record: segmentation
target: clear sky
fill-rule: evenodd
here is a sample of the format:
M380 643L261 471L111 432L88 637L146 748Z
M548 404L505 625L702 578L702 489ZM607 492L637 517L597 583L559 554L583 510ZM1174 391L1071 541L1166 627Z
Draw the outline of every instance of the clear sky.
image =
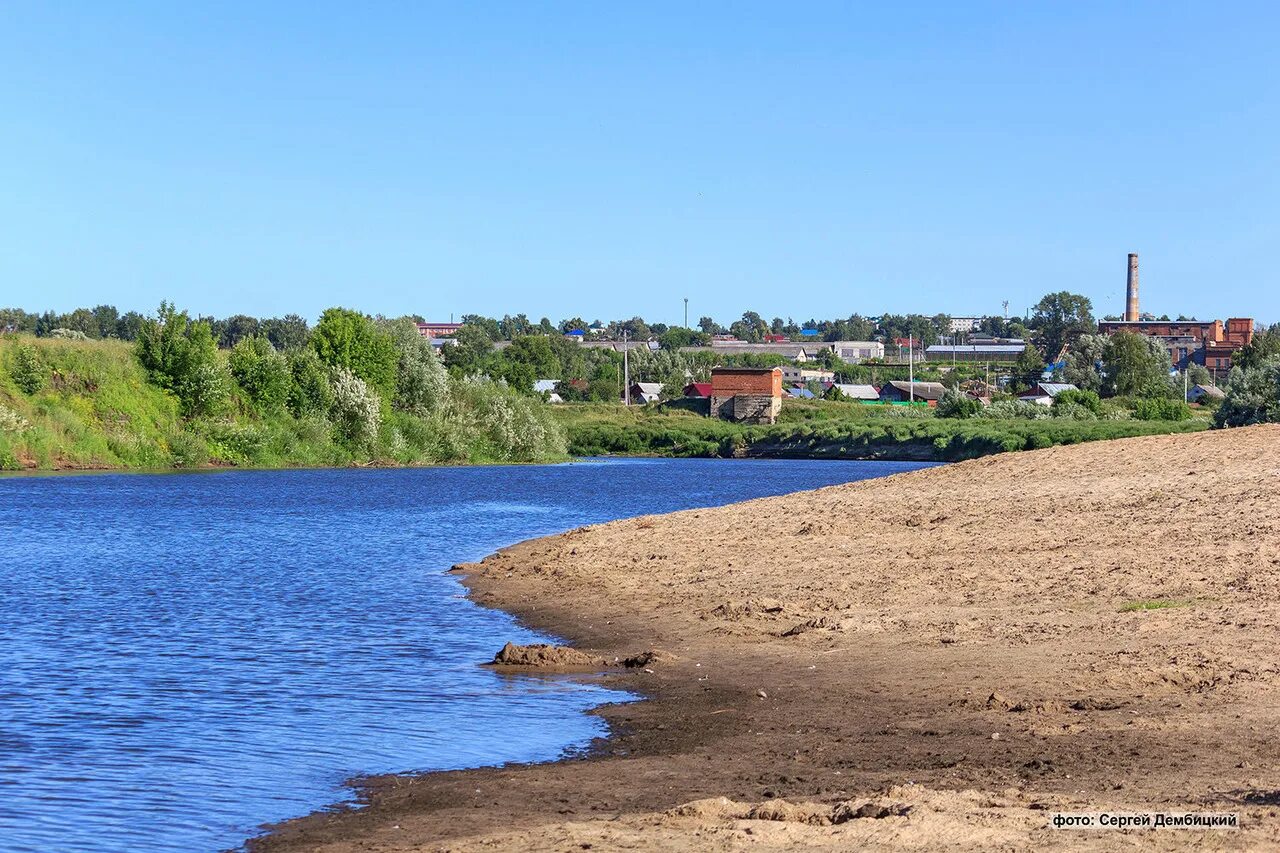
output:
M331 304L439 319L464 313L682 321L682 304L726 322L746 310L798 319L885 311L966 314L1021 312L1047 290L1069 289L1092 297L1097 315L1122 311L1126 252L1140 252L1144 311L1280 320L1280 96L1280 4L1219 2L587 3L64 2L0 2L0 305L62 310L105 302L149 312L164 297L198 313L315 314Z

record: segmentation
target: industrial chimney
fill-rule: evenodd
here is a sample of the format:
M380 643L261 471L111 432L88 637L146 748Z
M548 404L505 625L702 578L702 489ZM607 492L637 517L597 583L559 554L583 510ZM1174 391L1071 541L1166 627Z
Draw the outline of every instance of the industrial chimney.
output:
M1124 317L1125 322L1138 322L1140 318L1138 287L1139 283L1138 272L1138 255L1131 252L1128 256L1126 299L1126 307Z

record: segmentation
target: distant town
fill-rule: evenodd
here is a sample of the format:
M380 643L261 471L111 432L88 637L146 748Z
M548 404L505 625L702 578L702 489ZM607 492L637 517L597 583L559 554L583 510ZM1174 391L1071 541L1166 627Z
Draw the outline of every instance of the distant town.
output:
M1046 295L1026 316L881 315L798 322L748 311L725 326L707 315L687 327L646 322L641 316L607 322L580 318L532 321L524 314L495 318L469 314L449 323L408 316L454 377L485 375L552 402L605 401L645 404L678 398L707 399L712 411L746 422L772 422L777 416L777 400L734 411L716 381L742 387L748 371L758 371L755 388L771 398L828 399L937 406L949 390L985 404L1003 396L1048 405L1063 391L1086 391L1104 396L1160 396L1175 386L1192 404L1223 398L1222 386L1241 355L1256 362L1280 350L1280 328L1258 329L1252 317L1229 316L1222 319L1158 316L1140 310L1138 255L1129 254L1124 282L1125 315L1095 320L1089 298L1065 291ZM135 339L146 317L105 305L62 314L0 309L0 329L39 336ZM217 345L227 350L245 339L263 338L281 352L307 344L309 321L297 315L264 319L238 315L226 318L195 318L207 324Z

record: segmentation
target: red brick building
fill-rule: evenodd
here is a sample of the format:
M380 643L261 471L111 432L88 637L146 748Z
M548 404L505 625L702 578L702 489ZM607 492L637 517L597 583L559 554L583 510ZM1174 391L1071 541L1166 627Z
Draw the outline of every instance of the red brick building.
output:
M748 423L773 424L781 410L782 386L782 372L780 368L719 368L711 370L710 412L712 416Z
M1099 323L1099 331L1106 335L1127 331L1159 339L1165 346L1176 369L1184 369L1191 363L1200 364L1212 370L1230 370L1232 353L1251 342L1254 331L1254 320L1247 318L1230 318L1224 324L1221 320L1205 321L1104 321Z

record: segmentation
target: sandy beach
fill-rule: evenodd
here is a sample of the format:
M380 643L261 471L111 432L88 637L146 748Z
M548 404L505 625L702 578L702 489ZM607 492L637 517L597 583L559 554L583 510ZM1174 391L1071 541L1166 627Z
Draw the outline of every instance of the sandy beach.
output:
M368 779L362 788L363 809L320 813L286 823L250 845L253 851L386 851L943 849L1275 849L1280 843L1280 494L1280 425L1227 431L1130 439L1008 454L875 480L711 509L624 520L525 543L458 570L480 604L503 608L609 662L651 652L634 667L606 666L605 683L642 694L646 701L599 710L615 734L590 755L551 764ZM1052 828L1048 816L1058 812L1238 812L1240 829L1069 830Z

